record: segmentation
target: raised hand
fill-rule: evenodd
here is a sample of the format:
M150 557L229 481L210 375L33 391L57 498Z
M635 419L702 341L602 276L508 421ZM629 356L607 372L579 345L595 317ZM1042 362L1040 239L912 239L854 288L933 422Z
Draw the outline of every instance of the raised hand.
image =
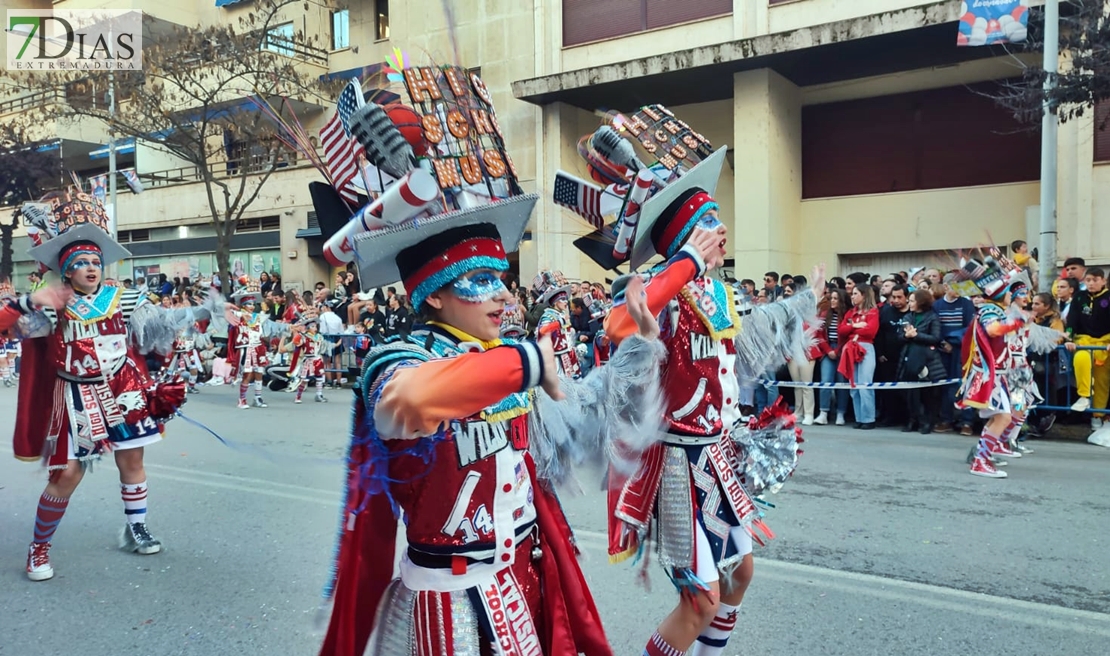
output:
M565 395L561 390L551 333L547 331L540 331L537 342L544 365L544 375L541 381L541 387L552 399L558 401L564 399Z
M643 279L638 276L633 276L629 281L625 290L625 301L629 314L635 322L639 330L638 334L644 339L650 341L658 338L660 331L658 322L649 309Z
M823 262L814 266L812 272L812 279L811 288L817 290L823 289L825 285L825 280L826 264Z
M723 244L727 235L727 231L723 225L714 230L706 230L699 228L695 228L688 242L699 254L705 263L707 272L722 265L724 261L724 253Z
M49 285L38 290L31 294L31 302L40 307L49 307L55 310L60 310L66 306L69 301L73 298L73 290L67 286L59 285Z

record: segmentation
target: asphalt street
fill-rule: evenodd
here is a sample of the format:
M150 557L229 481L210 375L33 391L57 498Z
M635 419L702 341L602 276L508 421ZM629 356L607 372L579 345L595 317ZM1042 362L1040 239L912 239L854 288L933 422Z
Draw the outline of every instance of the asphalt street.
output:
M779 537L757 553L756 574L727 654L760 655L1103 655L1110 639L1110 450L1078 442L1031 441L1037 454L1010 462L1008 480L989 480L968 476L963 460L970 438L815 426L806 432L805 454L794 477L771 501L778 506L766 519ZM349 391L328 393L332 403L293 405L291 395L268 393L269 409L236 410L234 389L221 387L191 397L185 412L246 446L235 450L179 419L170 423L166 440L147 449L151 528L167 547L155 557L123 554L114 545L124 521L115 467L108 458L81 484L55 537L52 558L57 574L51 582L29 583L23 570L38 498L45 480L42 468L10 458L10 438L16 411L16 390L0 388L0 586L0 656L313 655L322 639L315 619L333 548L349 416ZM637 583L638 568L606 563L604 507L595 472L582 472L583 492L562 497L585 554L583 564L617 655L637 655L656 624L677 599L662 571L652 563L650 592Z

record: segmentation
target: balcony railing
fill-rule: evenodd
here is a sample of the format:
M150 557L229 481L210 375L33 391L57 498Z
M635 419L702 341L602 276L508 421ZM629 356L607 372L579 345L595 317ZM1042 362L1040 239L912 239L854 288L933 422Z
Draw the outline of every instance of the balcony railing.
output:
M263 36L260 48L286 56L327 67L329 52L285 35L271 32Z
M48 104L65 102L66 98L64 93L60 90L54 89L40 91L17 97L0 100L0 115L16 112L24 111L29 109L43 106Z

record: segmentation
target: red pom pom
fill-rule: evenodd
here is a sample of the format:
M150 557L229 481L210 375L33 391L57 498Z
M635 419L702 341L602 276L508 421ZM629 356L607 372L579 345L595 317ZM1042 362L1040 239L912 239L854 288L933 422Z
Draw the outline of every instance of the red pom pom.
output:
M149 411L152 418L159 421L172 417L180 406L184 405L186 398L186 387L184 381L176 380L171 382L157 384L148 394L147 398Z
M399 104L395 104L386 107L387 114L406 140L412 147L415 155L422 156L426 154L428 145L425 139L421 118L414 110L407 106Z

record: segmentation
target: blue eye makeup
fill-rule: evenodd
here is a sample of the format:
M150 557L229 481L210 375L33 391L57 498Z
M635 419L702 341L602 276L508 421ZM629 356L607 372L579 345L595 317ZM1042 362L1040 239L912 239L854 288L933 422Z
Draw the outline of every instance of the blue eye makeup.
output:
M98 269L102 269L103 267L101 262L94 262L86 260L78 260L69 266L69 271L74 272L90 267Z
M722 224L718 217L707 212L697 220L697 227L703 230L710 231L716 231Z
M490 272L479 272L466 276L462 276L452 283L452 291L460 300L473 303L481 303L489 300L508 290L498 274Z

